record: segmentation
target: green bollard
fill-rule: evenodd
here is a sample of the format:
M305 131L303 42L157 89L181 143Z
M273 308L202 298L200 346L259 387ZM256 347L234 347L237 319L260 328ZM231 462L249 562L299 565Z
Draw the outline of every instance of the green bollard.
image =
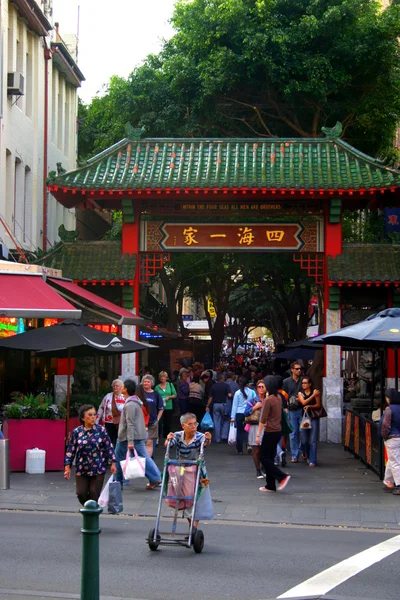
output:
M94 500L88 500L80 511L83 516L83 526L81 530L83 535L82 540L82 561L81 584L81 600L99 600L100 596L99 559L99 537L101 530L99 527L99 516L103 511Z

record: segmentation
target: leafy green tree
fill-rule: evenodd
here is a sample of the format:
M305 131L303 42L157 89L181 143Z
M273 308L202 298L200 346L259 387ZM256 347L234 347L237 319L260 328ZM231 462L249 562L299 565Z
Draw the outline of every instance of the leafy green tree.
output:
M193 0L179 0L172 19L176 34L165 44L159 56L151 56L125 80L113 77L104 96L93 100L88 108L82 136L87 128L96 134L93 139L93 150L103 149L123 137L123 125L129 120L136 126L145 126L148 136L278 136L319 137L322 125L332 126L339 119L343 124L343 136L357 147L375 155L393 155L393 137L400 113L400 94L399 55L400 15L399 0L394 0L385 8L373 0Z

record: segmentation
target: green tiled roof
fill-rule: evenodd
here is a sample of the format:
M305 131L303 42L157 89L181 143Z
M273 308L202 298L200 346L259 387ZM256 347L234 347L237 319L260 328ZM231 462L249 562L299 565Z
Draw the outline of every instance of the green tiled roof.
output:
M131 140L125 139L88 161L84 167L50 178L49 185L72 189L118 190L212 188L305 189L336 190L386 188L400 185L400 172L386 167L379 162L357 150L339 138L321 138L266 139L262 138L236 139L202 139L184 138Z
M328 274L329 280L336 282L343 281L379 282L392 281L400 281L400 246L382 245L344 245L342 254L334 258L328 256Z
M44 266L62 270L63 277L69 278L80 281L85 280L112 280L123 281L133 280L135 273L136 260L135 255L121 254L121 241L86 241L84 242L64 243L53 252L49 253L45 259L39 262Z

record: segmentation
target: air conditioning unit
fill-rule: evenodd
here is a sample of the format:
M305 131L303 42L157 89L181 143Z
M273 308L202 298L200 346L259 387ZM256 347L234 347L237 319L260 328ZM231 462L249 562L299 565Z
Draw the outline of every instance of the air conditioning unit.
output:
M22 74L18 72L11 72L7 74L7 95L17 95L19 96L24 94L24 78Z

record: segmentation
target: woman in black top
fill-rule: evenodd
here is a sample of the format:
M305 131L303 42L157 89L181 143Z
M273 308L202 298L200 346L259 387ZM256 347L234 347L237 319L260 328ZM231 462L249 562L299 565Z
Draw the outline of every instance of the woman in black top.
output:
M319 426L319 418L315 418L311 417L311 413L309 413L311 420L311 428L307 429L300 429L302 459L307 460L310 467L315 467L317 462L317 446ZM321 406L321 395L318 389L314 389L312 379L307 376L301 380L302 391L298 393L297 399L301 404L307 413L310 409L319 409Z

